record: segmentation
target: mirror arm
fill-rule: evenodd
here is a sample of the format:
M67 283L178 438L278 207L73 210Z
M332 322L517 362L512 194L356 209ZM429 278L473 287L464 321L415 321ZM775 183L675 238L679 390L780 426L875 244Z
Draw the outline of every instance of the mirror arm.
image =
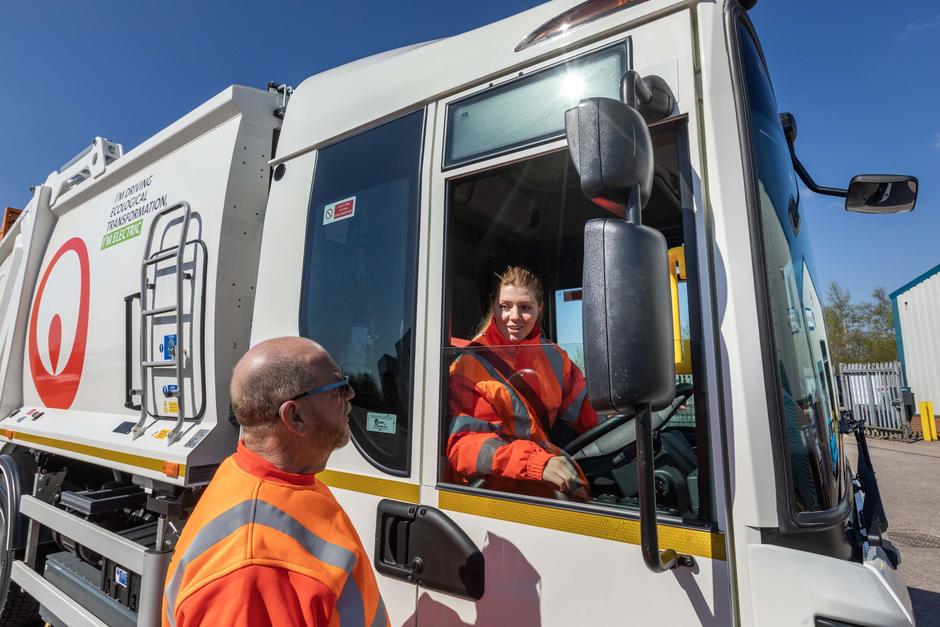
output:
M792 163L795 170L802 182L812 191L819 194L845 198L847 195L847 189L824 187L817 185L808 172L796 156L793 145L788 141Z
M801 180L805 184L807 188L816 193L820 194L845 198L848 194L846 189L826 187L819 186L812 178L809 173L800 161L796 155L795 148L795 141L798 133L795 118L790 112L782 112L779 116L794 169Z
M671 549L666 549L661 552L659 548L654 475L654 460L655 454L653 448L651 422L651 408L650 403L636 407L636 419L637 473L639 493L641 548L645 564L653 573L659 573L679 567L695 568L696 564L693 556L680 554Z

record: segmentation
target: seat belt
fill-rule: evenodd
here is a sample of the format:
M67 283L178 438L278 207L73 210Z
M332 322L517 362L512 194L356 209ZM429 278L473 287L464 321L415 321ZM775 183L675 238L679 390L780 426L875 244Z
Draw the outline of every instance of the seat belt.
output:
M471 342L468 346L475 353L484 359L491 365L519 392L532 408L547 438L550 437L550 428L548 414L543 402L535 391L524 378L521 373L516 371L504 360L495 353L489 346L476 342Z

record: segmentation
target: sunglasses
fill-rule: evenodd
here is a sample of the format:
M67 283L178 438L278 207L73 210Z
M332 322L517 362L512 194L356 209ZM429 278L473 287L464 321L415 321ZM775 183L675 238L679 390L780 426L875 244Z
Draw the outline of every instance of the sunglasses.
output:
M348 394L351 387L349 376L344 374L339 380L304 392L293 397L289 400L295 401L307 396L318 394L341 388L344 394Z

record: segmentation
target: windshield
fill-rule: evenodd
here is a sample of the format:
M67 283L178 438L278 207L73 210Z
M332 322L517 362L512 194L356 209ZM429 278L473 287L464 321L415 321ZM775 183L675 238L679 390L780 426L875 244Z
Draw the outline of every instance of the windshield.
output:
M828 379L828 350L819 299L813 279L813 267L807 226L800 214L800 195L788 147L779 117L774 94L762 59L751 35L745 26L739 25L739 33L749 112L751 148L756 170L760 222L774 349L773 356L781 405L776 408L783 420L783 434L790 474L794 507L797 512L826 510L836 506L840 500L839 443Z

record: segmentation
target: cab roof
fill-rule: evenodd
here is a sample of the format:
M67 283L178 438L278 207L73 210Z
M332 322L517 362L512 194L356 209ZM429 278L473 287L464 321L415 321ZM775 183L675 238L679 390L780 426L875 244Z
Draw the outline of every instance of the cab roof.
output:
M463 90L586 43L612 34L627 24L654 14L667 14L696 3L701 0L636 0L634 4L571 30L568 34L535 44L518 52L515 47L531 33L550 20L581 4L585 0L553 0L511 17L456 36L409 46L367 57L307 78L295 91L287 108L275 162L283 161L363 129L394 118L405 112L447 95Z

